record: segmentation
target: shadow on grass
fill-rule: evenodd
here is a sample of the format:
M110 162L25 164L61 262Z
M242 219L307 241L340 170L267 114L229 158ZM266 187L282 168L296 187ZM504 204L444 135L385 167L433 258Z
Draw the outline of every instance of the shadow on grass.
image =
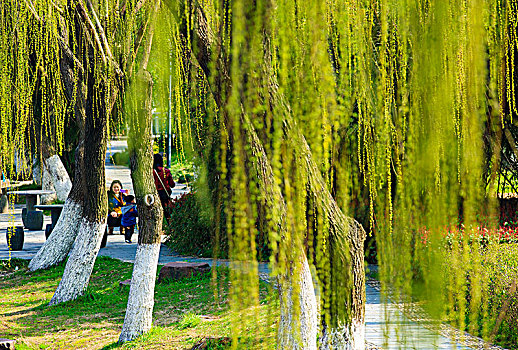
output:
M23 345L24 338L32 338L31 342L43 347L57 345L53 342L67 342L67 337L96 341L101 338L108 342L121 330L126 310L129 288L119 286L120 281L131 278L133 264L106 257L98 257L95 264L89 286L84 295L74 300L53 306L48 305L53 292L59 283L64 270L65 262L47 270L31 272L27 270L27 261L12 260L10 266L0 260L0 271L5 272L0 277L0 299L2 303L0 310L0 317L9 322L0 326L0 333L4 336L20 340ZM99 348L103 346L107 349L122 348L138 348L147 340L162 336L169 339L175 330L175 325L183 314L193 310L201 314L220 314L228 310L226 288L217 300L214 297L211 275L195 277L176 282L157 284L155 290L155 303L153 319L163 326L172 328L165 331L160 327L146 335L141 339L122 345L115 342L108 344L98 344ZM227 285L228 279L228 269L218 267L218 286Z

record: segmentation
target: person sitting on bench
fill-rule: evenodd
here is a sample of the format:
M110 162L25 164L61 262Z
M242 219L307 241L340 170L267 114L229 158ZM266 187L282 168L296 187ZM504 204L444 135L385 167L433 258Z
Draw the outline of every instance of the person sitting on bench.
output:
M122 228L121 223L121 215L122 217L121 207L125 205L125 196L122 191L122 183L118 180L114 180L111 184L108 193L108 214L109 212L107 223L108 230L108 234L112 235L114 227L120 227L120 234L124 234L123 226Z

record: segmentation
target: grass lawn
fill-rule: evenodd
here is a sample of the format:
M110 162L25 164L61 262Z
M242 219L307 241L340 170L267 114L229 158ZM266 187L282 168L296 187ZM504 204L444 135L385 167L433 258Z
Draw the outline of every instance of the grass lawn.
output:
M106 257L99 257L96 262L89 286L84 296L73 301L50 307L48 304L61 278L65 264L44 271L30 272L26 269L28 261L13 259L10 266L4 261L0 261L0 338L16 339L16 349L188 349L204 338L219 338L230 337L237 316L243 330L240 334L240 348L275 348L275 325L270 324L276 320L276 301L268 302L268 285L260 283L261 305L241 312L231 312L228 301L229 272L227 268L218 268L218 278L214 281L211 276L201 276L176 282L157 284L155 290L155 303L153 315L153 330L132 342L120 346L117 342L124 319L129 287L120 287L118 282L131 278L133 264ZM206 348L222 349L227 347L215 345Z

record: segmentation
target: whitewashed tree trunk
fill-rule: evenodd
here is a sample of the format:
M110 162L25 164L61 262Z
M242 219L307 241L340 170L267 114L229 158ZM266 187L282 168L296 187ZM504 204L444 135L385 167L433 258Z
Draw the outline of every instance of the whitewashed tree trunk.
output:
M301 262L299 280L297 281L299 285L299 295L294 297L293 292L292 280L289 277L286 282L281 284L280 292L281 308L281 314L278 335L277 349L285 350L294 349L313 350L317 350L318 318L318 306L312 277L306 256L304 255ZM294 304L294 298L297 298L300 309L295 311Z
M136 103L128 111L130 129L129 133L128 146L130 157L131 176L136 197L139 217L139 229L138 244L125 319L119 341L121 343L132 340L149 330L152 324L152 314L154 303L154 291L158 259L161 241L161 231L163 219L163 211L154 182L152 168L153 151L151 143L152 105L152 93L153 81L151 75L147 69L147 64L151 48L156 16L161 2L154 0L154 8L150 16L150 25L146 37L141 68L132 82L131 91L126 94L133 98Z
M353 350L364 350L365 348L365 322L364 318L361 319L353 318L351 324L351 346Z
M41 269L46 269L64 260L70 251L76 238L80 226L84 208L84 188L82 179L83 169L84 142L82 140L76 149L75 156L76 167L73 188L70 193L69 197L65 202L61 215L52 232L52 233L29 264L29 269L33 271Z
M150 330L152 323L152 314L154 303L154 290L158 260L160 249L160 242L153 244L139 244L136 254L126 313L122 331L118 342L124 342L129 341Z
M62 261L66 258L72 247L77 236L81 222L83 210L82 204L75 201L69 197L65 203L60 217L56 225L51 234L37 253L29 263L29 270L33 271L41 269L46 269Z
M41 165L38 159L34 157L33 162L32 173L33 181L35 184L40 186L42 183L42 170Z
M102 237L106 228L106 219L101 222L93 222L89 221L85 218L83 218L75 241L64 271L62 279L49 304L53 305L75 299L80 296L83 295L88 285L95 261L99 251Z
M55 191L52 178L49 172L46 167L43 167L41 185L43 190ZM43 195L39 198L41 199L41 204L50 204L55 201L57 197L56 193L52 193L47 195Z
M43 168L49 173L53 186L56 192L57 199L61 201L65 201L67 199L72 187L72 183L69 176L67 171L58 155L52 155L52 156L44 160L44 164Z

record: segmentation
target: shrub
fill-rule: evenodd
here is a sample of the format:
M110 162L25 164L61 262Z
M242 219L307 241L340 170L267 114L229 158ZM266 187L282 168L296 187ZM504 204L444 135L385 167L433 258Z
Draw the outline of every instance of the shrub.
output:
M490 322L492 331L495 336L495 341L500 345L512 349L518 349L518 293L515 286L514 293L512 290L513 284L518 284L518 244L496 244L488 246L484 261L484 267L486 275L489 280L489 298ZM498 329L493 328L499 324Z
M198 196L192 192L184 194L173 201L171 212L171 217L165 226L167 237L166 243L171 250L177 253L185 255L193 255L205 257L228 258L228 238L226 230L227 221L225 216L224 203L219 209L213 210L210 199L198 200ZM271 253L268 241L268 234L259 230L256 238L257 258L262 261L268 261ZM213 212L220 216L220 229L219 238L216 240L216 221ZM217 242L217 255L214 257L215 247ZM262 226L258 223L255 223L257 227Z
M184 194L180 197L174 200L172 205L171 216L168 223L167 239L166 243L171 250L181 254L209 257L213 255L213 250L215 239L215 228L210 209L207 204L201 205L193 192ZM219 257L226 257L227 251L226 237L220 241Z
M113 154L112 161L114 165L118 165L125 166L129 167L130 163L129 157L129 153L127 149L125 149L125 150L121 152L117 152Z

